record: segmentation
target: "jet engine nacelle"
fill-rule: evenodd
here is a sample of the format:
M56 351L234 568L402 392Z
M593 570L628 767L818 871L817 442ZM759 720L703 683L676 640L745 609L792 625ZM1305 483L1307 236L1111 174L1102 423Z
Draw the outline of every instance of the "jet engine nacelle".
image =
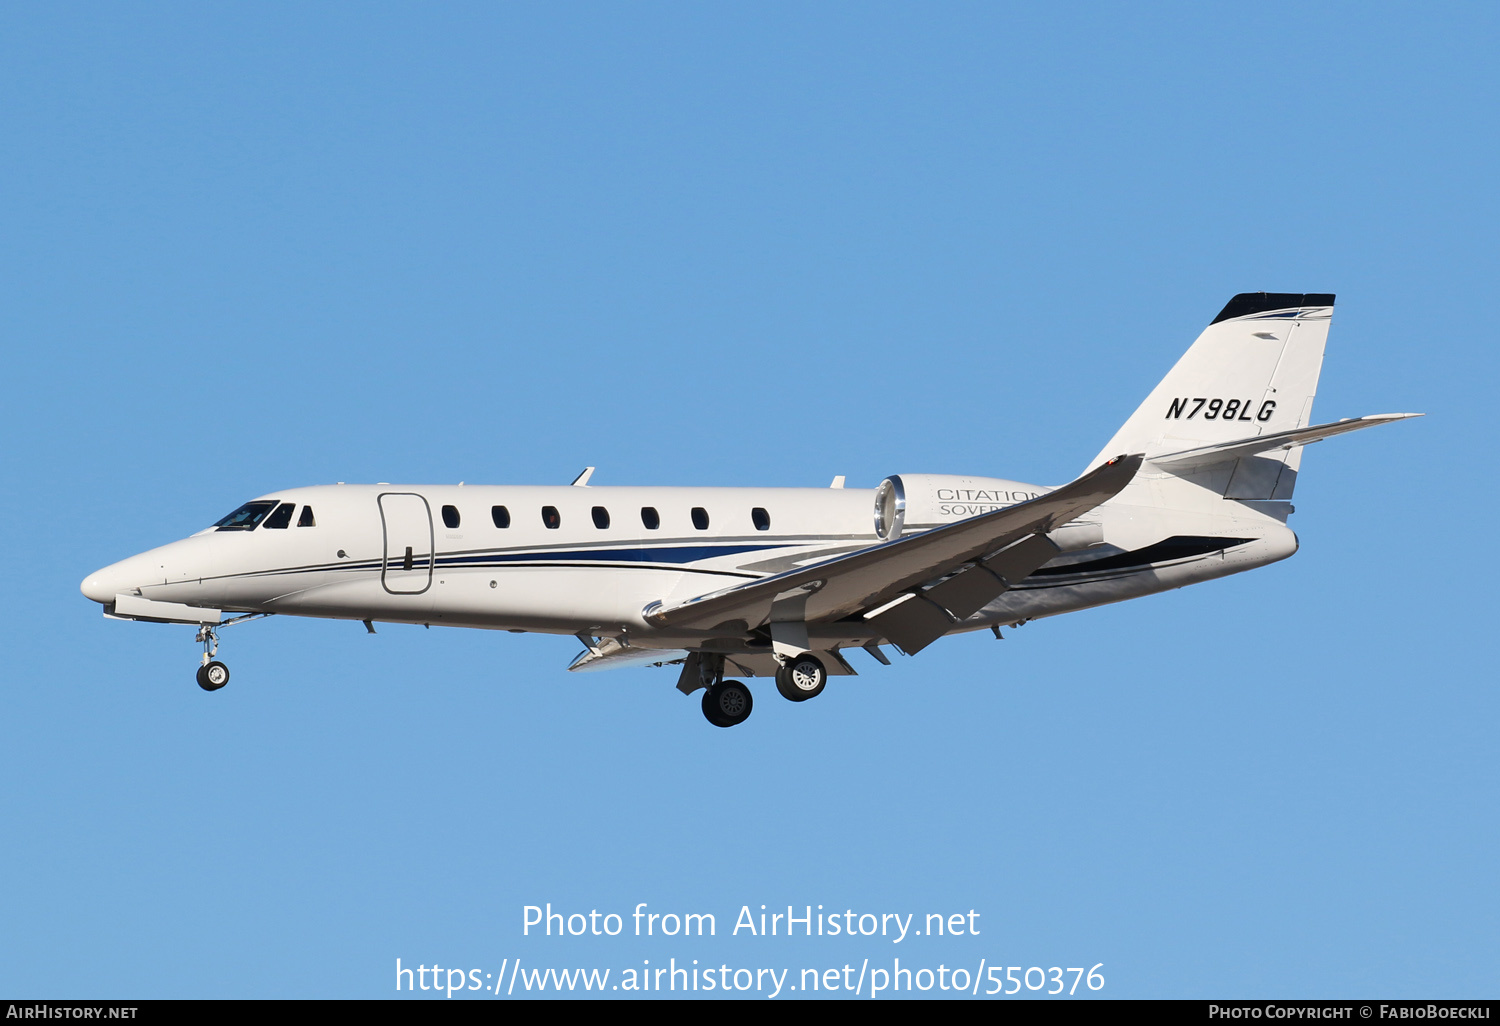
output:
M942 526L1040 497L1053 489L1004 479L950 475L890 475L876 489L874 515L877 536L886 541L898 539L905 529L924 530ZM1102 530L1098 525L1074 523L1055 530L1048 535L1063 552L1085 548L1102 543Z

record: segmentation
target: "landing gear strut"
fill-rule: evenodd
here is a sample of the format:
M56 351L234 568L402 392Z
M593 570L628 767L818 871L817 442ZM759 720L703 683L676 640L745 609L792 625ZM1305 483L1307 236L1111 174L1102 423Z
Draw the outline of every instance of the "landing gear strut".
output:
M196 678L199 685L204 691L216 691L228 683L230 676L229 669L225 664L214 659L218 646L218 638L213 626L204 625L199 628L196 641L204 646L201 665L197 671Z
M206 691L215 691L225 686L230 678L230 672L227 666L214 658L218 651L219 640L216 629L251 620L263 618L274 614L268 613L249 613L233 617L216 625L204 624L199 627L195 641L202 644L204 648L201 664L197 671L196 679L200 687Z

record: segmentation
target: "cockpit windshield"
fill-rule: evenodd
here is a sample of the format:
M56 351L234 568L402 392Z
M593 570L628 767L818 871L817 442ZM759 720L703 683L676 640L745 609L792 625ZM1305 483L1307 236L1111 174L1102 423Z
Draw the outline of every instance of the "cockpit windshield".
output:
M254 530L272 509L278 505L277 500L249 501L216 523L214 527L221 531L234 530Z

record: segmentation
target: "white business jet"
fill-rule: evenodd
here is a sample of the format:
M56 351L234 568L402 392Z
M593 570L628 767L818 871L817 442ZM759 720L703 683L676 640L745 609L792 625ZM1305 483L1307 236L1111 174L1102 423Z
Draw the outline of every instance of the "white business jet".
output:
M819 696L829 677L855 674L845 655L858 647L886 666L885 644L912 656L946 634L1001 627L1206 581L1287 558L1299 545L1286 522L1305 444L1418 414L1386 414L1309 426L1334 296L1252 293L1234 297L1078 479L1057 489L986 477L900 474L869 490L830 488L669 488L589 486L590 467L569 486L334 485L283 490L245 503L209 529L99 570L80 586L111 618L197 625L204 649L197 682L211 692L227 684L230 671L217 658L217 628L271 614L388 622L576 635L585 647L569 670L680 663L677 687L688 695L703 688L702 712L717 727L739 725L752 713L752 689L734 677L768 677L794 703Z

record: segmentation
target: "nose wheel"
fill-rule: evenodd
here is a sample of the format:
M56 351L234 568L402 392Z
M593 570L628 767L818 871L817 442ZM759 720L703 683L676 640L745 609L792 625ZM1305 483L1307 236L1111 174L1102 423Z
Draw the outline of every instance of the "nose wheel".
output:
M214 659L218 646L218 636L211 626L205 625L199 628L196 640L204 646L201 665L197 671L196 677L198 685L205 691L215 691L225 686L230 678L230 671L224 663Z
M211 660L199 668L196 675L199 686L206 691L215 691L225 686L230 678L230 672L226 665L222 662Z

